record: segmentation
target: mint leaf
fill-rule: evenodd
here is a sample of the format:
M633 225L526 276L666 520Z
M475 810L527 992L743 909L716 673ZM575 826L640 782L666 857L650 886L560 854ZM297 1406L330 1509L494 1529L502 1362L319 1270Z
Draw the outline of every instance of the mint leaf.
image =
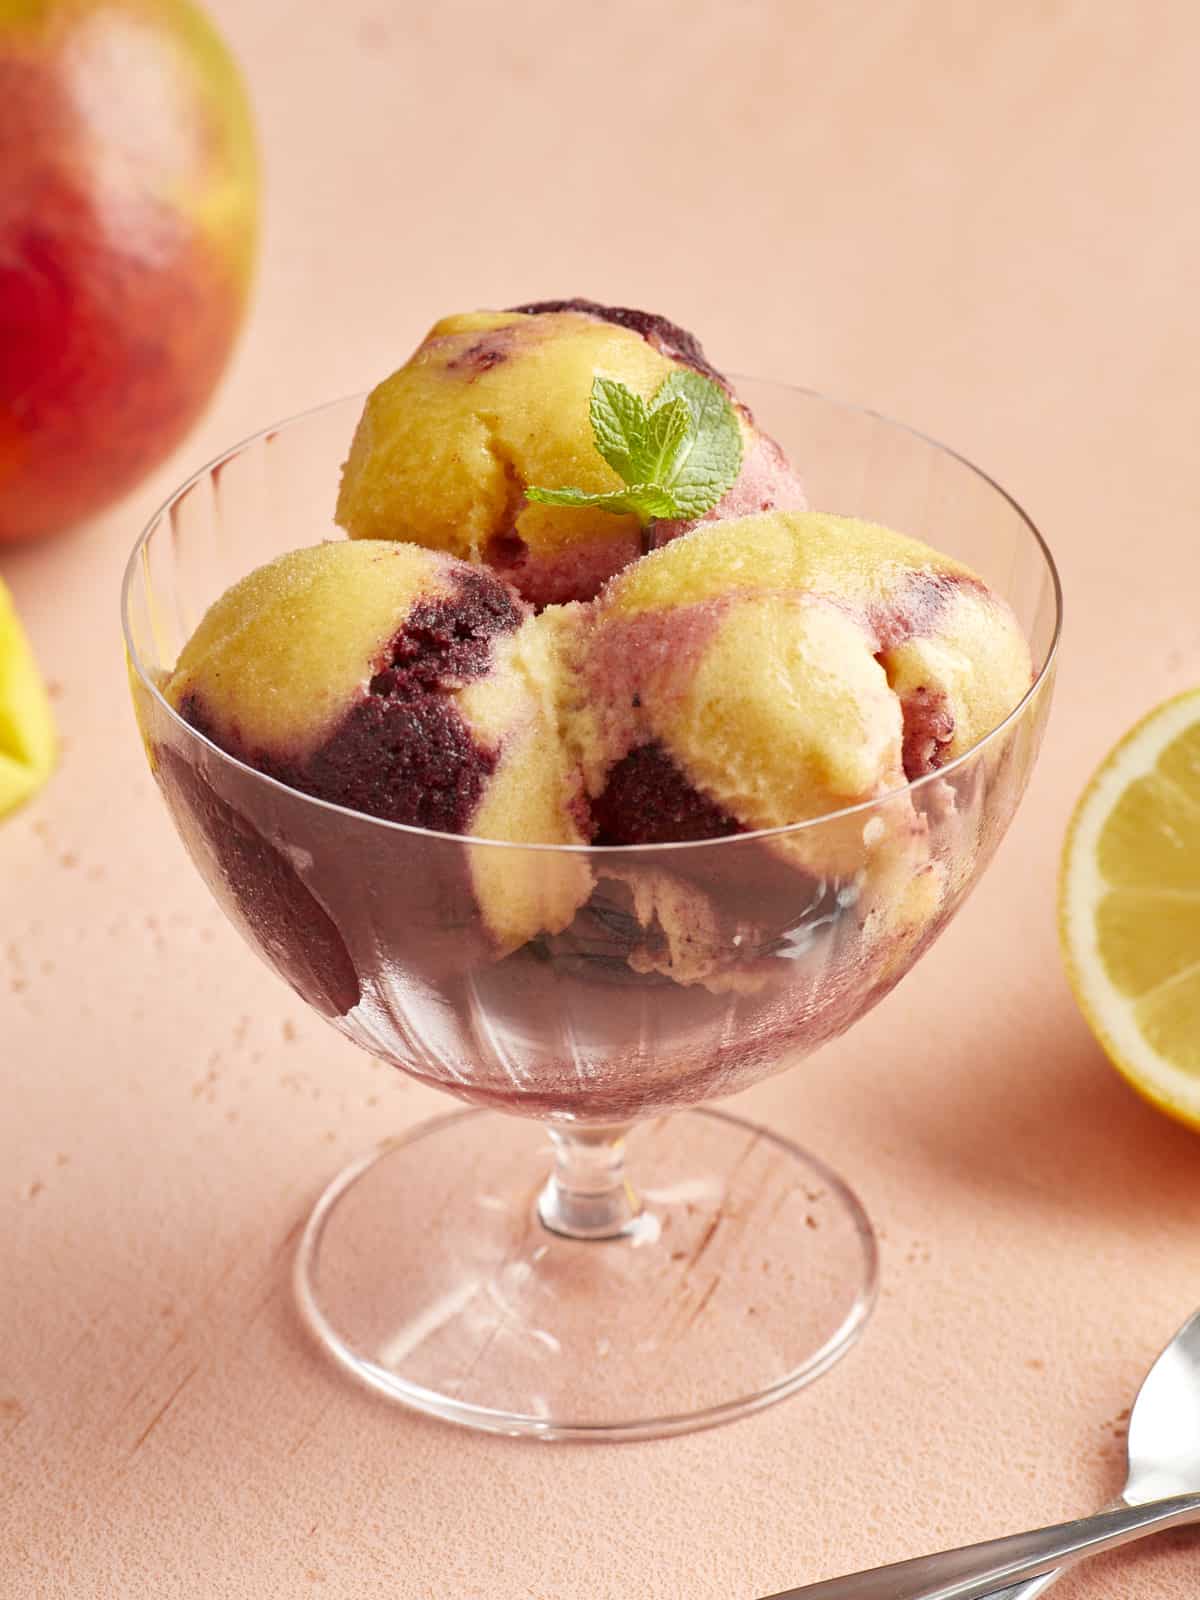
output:
M570 487L553 488L528 486L525 491L525 499L531 502L555 506L595 506L621 497L621 492L596 494Z
M648 415L643 436L635 445L632 454L637 480L644 484L669 485L680 464L680 460L693 448L693 414L685 399L677 398L660 405L656 403Z
M622 495L644 526L653 520L674 518L675 514L675 503L670 493L653 483L643 483L630 486Z
M675 517L675 502L669 494L653 484L634 484L623 490L601 493L590 493L572 488L553 488L529 487L525 492L527 501L554 506L573 507L591 507L614 514L636 516L644 527L652 520Z
M742 435L736 416L723 390L697 372L680 369L671 374L654 397L653 409L681 400L688 406L693 421L688 448L683 452L673 475L665 482L680 508L678 515L685 518L697 517L714 507L737 478L742 459Z
M595 494L572 487L529 486L524 493L530 502L563 507L592 507L616 514L636 516L645 528L652 520L696 519L715 506L737 478L743 456L739 422L723 390L697 372L680 369L671 374L648 404L619 381L597 375L593 381L589 412L596 450L626 484L625 489Z
M646 432L648 420L646 405L642 398L617 381L598 376L593 381L590 404L590 420L596 449L626 483L632 484L647 476L635 468L635 453Z

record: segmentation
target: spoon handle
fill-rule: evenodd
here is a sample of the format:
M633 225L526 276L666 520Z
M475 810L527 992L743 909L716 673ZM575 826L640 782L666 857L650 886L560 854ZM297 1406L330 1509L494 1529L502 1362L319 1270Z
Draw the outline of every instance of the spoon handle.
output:
M782 1592L767 1600L985 1600L997 1589L1017 1581L1049 1574L1055 1567L1071 1565L1090 1555L1122 1545L1154 1532L1200 1520L1200 1493L1174 1497L932 1555Z
M1035 1600L1066 1574L1062 1568L1055 1568L1048 1572L1019 1584L999 1590L990 1591L985 1600ZM1119 1496L1103 1508L1104 1511L1115 1511L1124 1508L1127 1503L1124 1498Z
M1045 1592L1052 1584L1065 1575L1063 1569L1055 1568L1050 1571L1034 1578L999 1591L995 1590L989 1591L986 1600L1034 1600Z

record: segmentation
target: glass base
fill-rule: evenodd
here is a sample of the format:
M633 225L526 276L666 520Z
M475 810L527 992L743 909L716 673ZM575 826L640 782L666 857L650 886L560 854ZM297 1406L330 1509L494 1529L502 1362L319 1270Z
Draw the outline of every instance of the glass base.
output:
M470 1110L440 1118L385 1146L338 1175L318 1202L300 1243L294 1279L302 1313L324 1348L352 1374L393 1399L447 1420L491 1432L554 1439L648 1439L716 1425L778 1401L825 1372L857 1339L873 1306L878 1254L869 1221L853 1193L818 1160L775 1134L724 1113L701 1108L636 1127L627 1138L634 1219L617 1238L573 1239L551 1231L539 1220L538 1201L551 1161L546 1131L533 1121Z

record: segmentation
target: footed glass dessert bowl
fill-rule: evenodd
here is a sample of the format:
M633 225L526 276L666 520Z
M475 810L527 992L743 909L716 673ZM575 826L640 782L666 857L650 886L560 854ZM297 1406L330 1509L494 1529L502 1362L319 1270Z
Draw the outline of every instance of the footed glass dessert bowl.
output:
M744 1089L839 1035L892 989L944 928L995 851L1023 795L1047 719L1062 605L1053 561L1031 521L999 487L952 451L877 415L783 386L744 381L738 391L803 468L812 505L913 532L974 569L1011 608L1032 650L1033 680L1017 707L963 754L879 799L778 830L644 846L516 845L397 824L312 797L228 755L171 707L163 688L203 614L238 578L296 546L342 537L332 520L335 487L363 401L340 401L254 437L190 479L153 520L136 545L123 586L123 613L133 698L150 765L191 859L244 939L315 1010L366 1051L469 1105L384 1145L335 1178L308 1219L294 1273L300 1310L322 1344L348 1371L388 1396L461 1425L544 1438L649 1438L715 1424L781 1399L826 1370L860 1335L876 1294L876 1252L870 1224L851 1189L820 1160L770 1132L699 1103Z

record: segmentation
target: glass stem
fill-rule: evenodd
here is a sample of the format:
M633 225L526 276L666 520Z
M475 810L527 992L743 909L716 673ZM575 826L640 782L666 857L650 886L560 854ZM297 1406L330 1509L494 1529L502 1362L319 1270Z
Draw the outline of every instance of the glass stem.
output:
M624 1159L625 1140L630 1124L608 1126L550 1127L549 1132L554 1154L554 1168L538 1199L538 1214L545 1228L569 1238L584 1240L608 1239L635 1232L642 1208L625 1172Z

